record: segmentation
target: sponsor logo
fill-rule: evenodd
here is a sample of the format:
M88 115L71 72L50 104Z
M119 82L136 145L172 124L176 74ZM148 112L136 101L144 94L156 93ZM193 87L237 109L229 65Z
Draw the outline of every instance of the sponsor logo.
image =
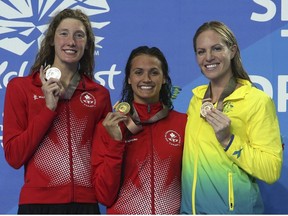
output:
M43 99L45 99L45 96L39 95L39 96L34 94L33 97L34 100Z

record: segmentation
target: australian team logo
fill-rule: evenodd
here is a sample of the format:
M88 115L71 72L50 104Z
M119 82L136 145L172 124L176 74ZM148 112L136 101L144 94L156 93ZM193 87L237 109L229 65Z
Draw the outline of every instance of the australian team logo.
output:
M181 137L176 131L172 130L168 130L165 134L165 138L168 143L173 146L180 146L181 144Z

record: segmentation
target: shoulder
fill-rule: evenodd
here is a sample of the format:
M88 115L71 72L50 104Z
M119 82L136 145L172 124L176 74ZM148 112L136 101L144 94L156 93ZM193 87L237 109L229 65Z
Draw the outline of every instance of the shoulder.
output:
M250 90L250 91L247 92L247 98L248 98L258 103L266 103L272 101L272 98L266 93L264 91L253 86L252 86Z
M253 86L246 88L243 95L243 102L242 106L244 106L248 109L249 109L251 114L255 115L260 113L264 113L275 112L275 104L272 98L266 93L264 91Z
M182 113L175 110L171 110L169 113L169 117L174 119L178 121L186 121L187 117L187 114L186 113Z
M244 80L238 79L238 83L239 82L243 85L238 89L237 90L235 96L237 97L244 98L247 100L249 100L249 103L264 103L272 100L272 99L267 93L260 89L259 89L251 83L246 80Z
M27 84L32 83L32 76L28 75L30 76L20 77L15 77L10 80L7 85L7 88L16 87L16 86L21 87L27 87Z
M95 81L91 79L84 75L83 77L82 84L83 85L85 85L85 88L88 89L98 91L100 91L106 94L109 94L109 92L107 88L101 85Z
M195 87L192 91L192 92L195 96L199 98L203 98L208 87L208 85L202 85Z

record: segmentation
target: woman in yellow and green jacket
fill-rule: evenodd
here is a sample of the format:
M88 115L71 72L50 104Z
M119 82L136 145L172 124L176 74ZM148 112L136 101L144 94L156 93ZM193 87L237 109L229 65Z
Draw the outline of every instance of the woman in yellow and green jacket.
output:
M274 103L267 94L253 86L249 77L242 65L239 49L234 34L225 24L217 21L205 23L199 27L193 39L197 62L204 76L210 80L209 84L197 87L193 91L193 95L188 108L188 120L185 133L182 175L182 193L181 214L246 214L263 213L264 208L256 178L271 184L279 179L282 165L282 149L279 126Z

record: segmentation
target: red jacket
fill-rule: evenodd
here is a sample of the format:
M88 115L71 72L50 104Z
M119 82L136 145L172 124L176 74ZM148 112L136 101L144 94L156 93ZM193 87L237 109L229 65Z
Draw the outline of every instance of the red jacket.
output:
M42 84L39 78L39 73L25 77L17 77L10 81L7 87L5 99L4 112L4 129L3 133L4 141L4 149L6 159L11 166L17 169L24 165L24 184L21 190L19 204L33 204L81 202L90 203L96 203L95 193L91 181L91 166L90 162L92 137L95 131L95 126L111 109L110 95L107 89L84 76L80 81L71 99L67 100L59 100L57 108L54 112L47 108L45 104L45 99L41 89Z
M181 168L183 144L185 126L187 115L174 111L170 111L167 117L157 122L143 126L143 131L136 134L123 141L115 141L110 137L100 122L96 137L96 142L93 142L92 153L93 179L92 181L96 191L97 200L108 207L106 213L113 214L180 214L181 180ZM133 103L142 121L147 120L157 112L162 109L162 105L158 103L150 106L150 112L148 112L148 105L138 104Z

